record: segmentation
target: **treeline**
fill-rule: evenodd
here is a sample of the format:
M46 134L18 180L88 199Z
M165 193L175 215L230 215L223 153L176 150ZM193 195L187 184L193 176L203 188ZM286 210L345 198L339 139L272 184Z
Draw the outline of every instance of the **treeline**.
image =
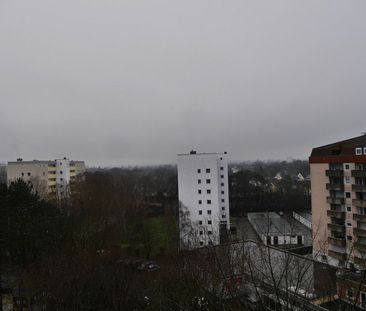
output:
M310 182L308 178L310 173L308 161L302 160L292 160L290 161L264 161L231 163L229 166L230 200L230 211L232 216L241 216L248 212L271 211L285 211L310 209ZM158 204L169 205L170 208L175 209L178 195L177 190L177 175L176 166L171 166L132 168L94 169L97 172L111 173L117 175L129 175L141 181L140 188L145 194L146 203L149 202L151 207L155 206L155 211L159 212ZM304 178L303 180L299 180L298 174Z

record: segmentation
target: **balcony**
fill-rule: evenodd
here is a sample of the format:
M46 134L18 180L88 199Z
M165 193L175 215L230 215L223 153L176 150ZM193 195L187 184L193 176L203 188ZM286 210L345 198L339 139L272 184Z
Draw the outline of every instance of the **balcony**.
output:
M361 243L357 242L354 243L354 248L360 251L366 252L366 244Z
M366 185L361 185L353 184L352 187L352 191L357 192L366 192Z
M366 267L366 256L365 258L355 257L354 258L354 263L358 265L361 269L365 269Z
M361 237L366 237L366 229L354 228L353 231L354 235Z
M366 222L366 215L357 214L353 214L353 220L361 222Z
M345 247L346 245L346 241L345 239L341 239L332 237L328 237L328 243L333 245L341 247Z
M343 225L329 223L327 226L329 227L327 228L333 231L335 231L340 233L344 233L345 231L345 226Z
M332 250L328 250L328 255L331 257L335 258L339 260L343 260L343 261L347 260L347 254L345 251L344 253Z
M366 207L366 200L354 199L353 198L352 203L353 205L357 207Z
M352 177L362 178L366 178L366 170L352 170L351 173Z
M330 217L334 217L344 219L345 217L345 213L344 211L328 210L327 211L327 215Z
M341 205L345 203L345 199L344 198L332 197L327 197L327 203L332 204L336 204Z
M343 177L344 173L344 171L342 170L326 170L326 176L331 177Z
M344 184L336 183L327 183L326 185L326 189L328 190L343 191L344 191Z

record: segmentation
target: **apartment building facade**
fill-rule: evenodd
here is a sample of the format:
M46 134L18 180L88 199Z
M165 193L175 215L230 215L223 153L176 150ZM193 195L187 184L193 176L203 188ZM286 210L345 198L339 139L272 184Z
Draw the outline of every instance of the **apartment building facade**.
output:
M226 153L199 153L192 151L188 154L178 154L178 180L180 243L181 249L192 249L209 245L218 245L230 228L229 197L227 155Z
M8 162L7 167L7 180L8 184L20 178L27 182L32 184L35 190L44 198L48 197L65 198L70 194L70 184L75 180L77 176L83 174L85 171L85 165L84 161L73 161L66 158L58 159L51 161L41 161L37 160L29 161L24 161L20 159Z
M313 149L309 159L311 175L313 249L313 254L316 259L322 260L336 266L353 266L363 270L366 266L366 135L357 137L327 145Z

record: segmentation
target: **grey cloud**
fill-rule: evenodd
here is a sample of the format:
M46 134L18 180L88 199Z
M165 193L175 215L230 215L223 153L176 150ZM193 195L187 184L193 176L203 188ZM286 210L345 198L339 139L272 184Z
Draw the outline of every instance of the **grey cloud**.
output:
M175 163L175 154L194 148L203 151L228 151L232 160L307 158L312 147L356 135L365 130L364 124L366 92L366 21L364 17L365 1L274 1L162 0L98 1L66 0L59 2L36 0L26 2L9 0L0 2L0 137L1 145L0 162L17 158L52 158L63 156L86 160L92 165Z

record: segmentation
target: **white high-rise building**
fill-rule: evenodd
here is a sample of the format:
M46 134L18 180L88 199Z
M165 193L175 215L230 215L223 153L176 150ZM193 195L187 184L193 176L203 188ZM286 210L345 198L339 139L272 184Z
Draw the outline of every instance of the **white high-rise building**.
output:
M178 185L179 207L180 245L182 249L190 249L210 245L216 245L220 243L220 237L226 234L230 229L230 224L228 182L228 168L227 164L226 153L199 153L192 151L188 154L178 154Z

